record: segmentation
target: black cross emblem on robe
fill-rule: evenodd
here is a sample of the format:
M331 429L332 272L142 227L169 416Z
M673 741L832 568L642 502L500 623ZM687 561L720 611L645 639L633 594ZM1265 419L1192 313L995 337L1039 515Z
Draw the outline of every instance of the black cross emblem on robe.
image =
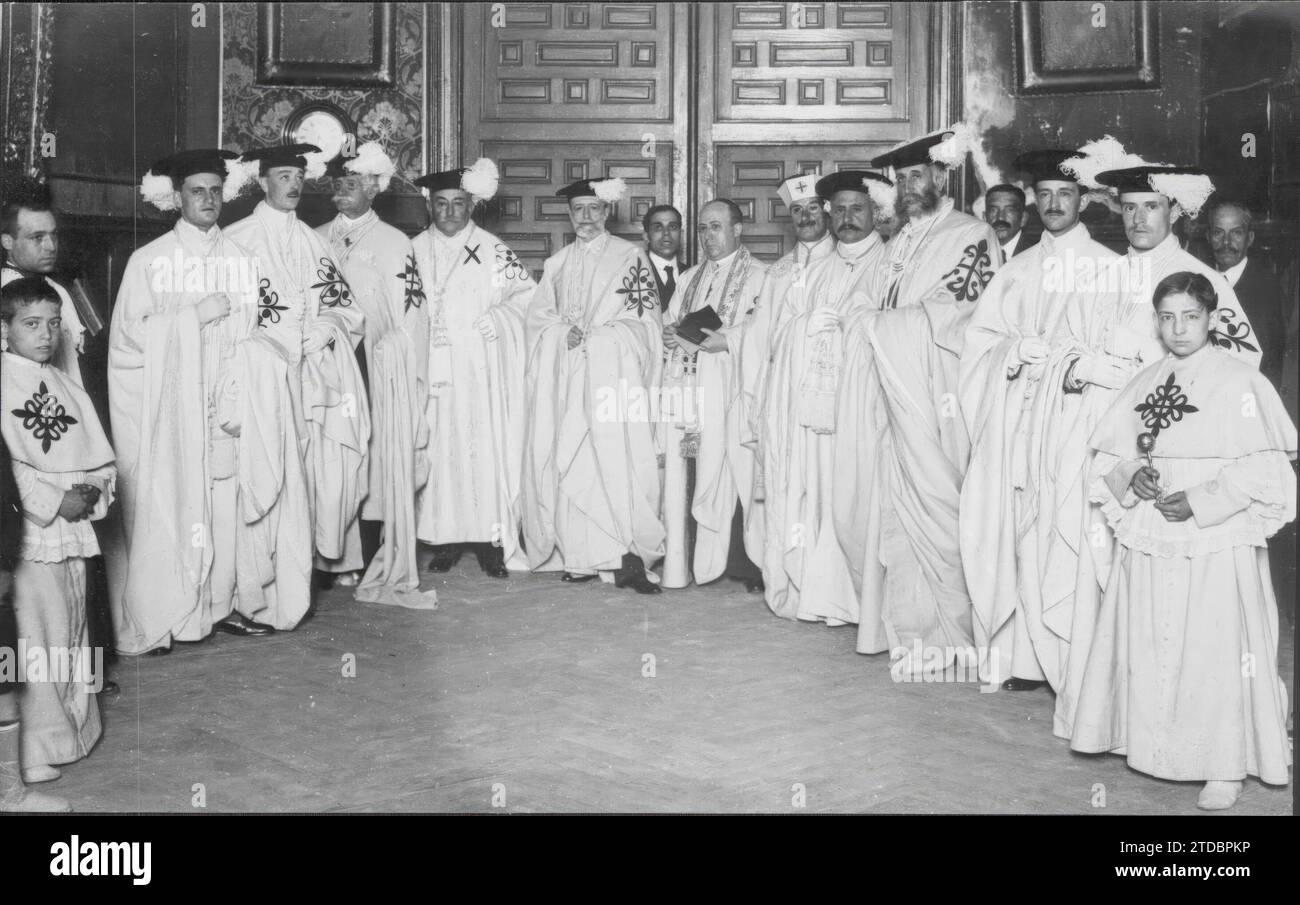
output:
M481 263L477 253L481 245L476 245L472 250L469 246L465 246L466 256L464 263L470 263L471 259L475 263Z

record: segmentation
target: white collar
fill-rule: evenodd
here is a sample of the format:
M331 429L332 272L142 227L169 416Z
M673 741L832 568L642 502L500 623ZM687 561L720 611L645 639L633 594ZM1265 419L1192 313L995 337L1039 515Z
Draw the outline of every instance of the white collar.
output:
M737 250L716 261L709 261L715 268L720 270L729 268L737 256L739 250L739 246Z
M879 234L873 231L861 240L854 243L850 243L842 241L838 242L835 248L835 253L847 260L855 261L869 252L879 242Z
M453 245L458 244L468 239L469 233L475 225L471 218L462 230L450 236L446 235L435 226L431 225L428 230L433 236L435 243Z
M220 227L215 223L206 230L203 230L187 221L182 217L177 220L176 229L209 242L215 239L220 234Z
M1020 230L1006 243L1001 245L1001 249L1006 257L1011 257L1013 248L1015 249L1023 231L1024 230Z
M1247 265L1248 257L1244 257L1235 265L1221 272L1230 285L1235 287L1238 282L1241 278Z
M574 246L577 246L577 250L584 253L602 253L609 235L609 231L602 231L599 236L589 241L586 241L580 238L575 238Z
M254 212L272 227L286 231L290 230L297 221L296 211L281 211L272 207L267 201L263 200L257 206Z
M827 242L834 242L833 234L829 230L822 238L810 243L801 241L797 242L799 246L810 252Z
M661 271L668 267L672 267L680 270L677 260L670 260L662 257L653 252L648 250L649 257L654 265Z
M1141 257L1149 255L1156 257L1164 257L1175 251L1181 251L1182 247L1172 229L1169 234L1155 247L1145 250L1138 250L1130 245L1127 251L1129 257Z

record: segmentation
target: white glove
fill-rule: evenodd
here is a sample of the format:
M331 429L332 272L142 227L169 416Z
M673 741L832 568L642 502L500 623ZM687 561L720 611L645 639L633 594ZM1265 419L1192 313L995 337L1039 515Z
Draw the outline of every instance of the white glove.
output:
M332 336L329 327L318 323L312 327L303 337L302 346L303 353L309 355L323 350Z
M1138 369L1138 364L1134 361L1103 353L1083 356L1077 362L1072 371L1073 378L1078 382L1092 384L1114 390L1123 388Z
M1018 342L1015 349L1015 355L1022 364L1037 364L1045 361L1050 353L1050 345L1038 336L1024 336Z
M823 307L815 309L809 316L806 333L810 336L840 328L841 322L839 314L830 308Z
M486 341L495 341L498 337L494 323L489 315L485 314L475 320L474 325Z

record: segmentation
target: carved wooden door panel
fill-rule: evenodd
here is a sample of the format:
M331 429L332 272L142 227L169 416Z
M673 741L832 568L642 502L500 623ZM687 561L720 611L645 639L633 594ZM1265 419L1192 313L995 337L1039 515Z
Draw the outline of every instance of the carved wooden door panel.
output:
M691 243L695 213L709 197L732 197L746 214L745 243L763 259L774 260L794 242L775 186L794 173L865 167L870 157L899 140L931 128L930 47L938 14L934 3L482 3L455 5L449 23L461 37L459 59L444 60L444 75L461 82L449 100L459 103L460 149L464 162L486 154L499 162L503 183L489 226L502 234L533 271L572 238L564 202L553 193L566 182L597 176L622 175L631 190L610 221L611 232L640 241L640 216L654 203L672 203L683 212ZM684 255L691 262L699 253L689 242Z
M684 47L688 4L650 3L480 3L464 5L463 153L467 161L484 154L497 161L502 174L497 219L492 225L534 272L540 274L542 261L573 239L564 199L554 197L557 187L582 178L620 176L629 184L629 197L617 207L609 222L610 232L641 242L640 216L654 203L671 202L685 210L684 154L686 116Z

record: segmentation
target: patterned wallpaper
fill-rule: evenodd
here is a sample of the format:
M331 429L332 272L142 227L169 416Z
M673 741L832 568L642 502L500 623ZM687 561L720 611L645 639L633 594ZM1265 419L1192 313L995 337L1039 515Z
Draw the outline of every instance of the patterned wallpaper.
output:
M423 173L422 120L424 73L423 9L421 3L396 3L396 87L391 89L345 90L291 86L265 86L256 84L258 11L255 3L222 3L224 34L224 62L222 143L238 150L279 142L286 119L302 102L323 101L339 106L357 124L357 143L379 140L399 167L391 191L418 192L409 182Z

